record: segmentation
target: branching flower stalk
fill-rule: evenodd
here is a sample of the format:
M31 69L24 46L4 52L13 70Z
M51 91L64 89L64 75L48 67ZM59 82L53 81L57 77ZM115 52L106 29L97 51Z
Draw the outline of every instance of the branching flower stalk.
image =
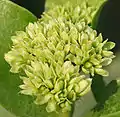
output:
M51 10L44 14L41 19L37 22L31 23L27 26L25 31L20 31L16 32L16 35L12 37L13 46L9 52L5 54L5 60L9 63L11 67L10 71L13 73L19 73L20 77L23 81L23 85L20 85L21 91L22 94L34 96L36 97L35 103L39 105L47 104L46 108L47 112L51 112L56 111L60 109L63 111L61 112L71 111L72 106L75 101L80 98L84 95L90 90L91 84L91 79L87 76L93 76L96 74L103 76L107 76L110 74L105 70L105 66L109 65L114 57L113 53L111 50L115 45L114 43L107 40L103 41L102 34L97 35L97 32L87 25L92 21L88 18L90 15L86 13L83 15L84 11L88 7L81 8L83 7L76 7L73 11L73 8L69 5L66 7L56 7L56 14ZM72 15L76 13L76 16Z

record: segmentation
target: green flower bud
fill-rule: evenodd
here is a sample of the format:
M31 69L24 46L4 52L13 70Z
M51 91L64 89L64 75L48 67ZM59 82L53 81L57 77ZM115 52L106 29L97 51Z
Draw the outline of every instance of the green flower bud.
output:
M45 96L39 95L37 97L35 101L36 104L38 104L42 105L48 102L53 96L52 94L46 94Z
M102 54L104 57L108 57L114 54L112 53L114 52L108 51L103 51Z
M110 58L106 58L102 59L102 65L105 66L109 65L112 61L112 59Z
M92 63L88 62L85 63L85 68L89 68L88 69L92 67Z
M104 76L108 76L110 74L105 70L96 68L95 71L97 74Z
M46 108L47 112L51 112L56 111L56 101L54 100L50 100L48 103L47 107Z
M115 43L111 42L107 42L103 47L104 50L110 50L114 48L115 47Z
M36 95L38 90L37 89L35 86L35 84L34 86L30 79L25 77L21 77L21 79L22 79L24 84L19 86L21 87L19 88L23 89L23 90L19 92L26 95Z

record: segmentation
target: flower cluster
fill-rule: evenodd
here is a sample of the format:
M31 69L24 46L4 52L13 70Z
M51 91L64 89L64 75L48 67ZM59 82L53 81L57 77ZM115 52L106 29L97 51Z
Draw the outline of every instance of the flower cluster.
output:
M19 85L22 90L21 93L24 94L34 96L36 97L35 103L40 105L47 104L46 110L49 112L57 111L60 107L62 110L62 112L70 111L73 103L82 96L86 94L90 89L91 79L86 76L90 75L93 76L97 74L104 76L108 76L108 72L102 67L109 65L114 57L113 52L109 51L116 45L112 42L108 42L108 40L103 41L102 34L97 35L97 32L87 25L86 20L87 22L85 15L78 13L76 18L74 15L73 17L72 8L68 6L67 8L63 7L63 12L61 7L55 9L61 10L62 16L57 17L57 11L54 18L47 19L46 16L48 15L43 15L42 19L35 23L31 23L27 26L25 31L20 31L16 32L16 35L12 37L13 46L9 52L5 54L5 60L9 63L11 67L10 71L14 73L20 73L21 75L20 77L23 81L23 85ZM81 12L80 8L76 7L75 12ZM50 13L54 15L53 13L51 9ZM66 18L71 18L70 20ZM64 18L64 14L66 14Z
M32 95L36 96L36 98L35 103L41 105L47 103L48 103L46 108L47 112L50 112L58 110L58 108L62 108L62 112L70 111L71 110L71 106L75 100L76 100L87 92L90 88L90 83L91 83L90 79L86 79L84 75L80 75L79 72L79 67L77 66L73 66L70 61L66 61L62 66L58 64L54 67L51 63L50 67L47 63L37 62L39 61L33 61L30 66L27 66L25 72L27 76L28 77L21 77L21 79L23 79L24 84L19 87L24 90L21 91L22 94ZM57 106L58 104L59 106L59 107Z
M65 20L70 21L75 24L75 23L80 22L85 22L86 24L90 24L96 13L96 8L91 6L91 5L88 4L88 2L82 2L81 5L75 6L68 2L69 3L67 3L63 5L59 5L55 7L54 8L49 10L45 12L44 11L43 18L39 20L43 20L44 22L48 22L49 20L54 18L63 17Z

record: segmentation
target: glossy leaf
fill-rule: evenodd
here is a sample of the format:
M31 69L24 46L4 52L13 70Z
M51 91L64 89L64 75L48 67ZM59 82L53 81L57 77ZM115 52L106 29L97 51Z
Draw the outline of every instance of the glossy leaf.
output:
M116 45L114 49L112 49L116 52L120 51L120 32L119 34L120 30L119 28L120 26L120 15L119 13L120 9L119 5L120 7L120 0L108 0L104 5L102 9L97 23L96 28L98 31L98 32L102 33L102 34L104 38L108 38L110 42L111 41L112 41L116 43Z

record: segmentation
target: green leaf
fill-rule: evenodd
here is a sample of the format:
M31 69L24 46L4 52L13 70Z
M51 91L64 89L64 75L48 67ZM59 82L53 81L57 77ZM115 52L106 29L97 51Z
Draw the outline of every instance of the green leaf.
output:
M44 10L45 0L10 0L25 8L32 12L35 16L40 17L40 16Z
M120 117L120 111L116 112L114 112L114 113L102 116L100 117Z
M105 105L99 105L97 109L96 107L96 110L93 111L92 115L87 116L90 117L119 117L120 115L120 82L116 82L118 83L116 85L115 81L114 81L108 85L107 88L106 93L103 94L105 98L105 95L108 95L108 92L111 92L110 95L109 99L108 97L107 99L103 104Z
M109 1L107 0L90 0L94 2L91 3L94 3L95 7L96 5L97 11L93 19L92 24L92 28L96 29L96 27L97 27L100 15L101 12L103 8L106 3L106 1Z
M16 117L10 113L5 109L1 106L0 107L0 116L3 117Z
M120 6L120 1L118 0L108 0L105 4L100 14L100 17L98 18L98 22L95 28L99 31L97 32L102 32L102 34L105 39L108 38L108 40L115 42L116 44L115 48L113 49L115 53L116 52L120 51L120 39L119 28L117 27L120 27L120 17L119 13L120 9L119 4Z

